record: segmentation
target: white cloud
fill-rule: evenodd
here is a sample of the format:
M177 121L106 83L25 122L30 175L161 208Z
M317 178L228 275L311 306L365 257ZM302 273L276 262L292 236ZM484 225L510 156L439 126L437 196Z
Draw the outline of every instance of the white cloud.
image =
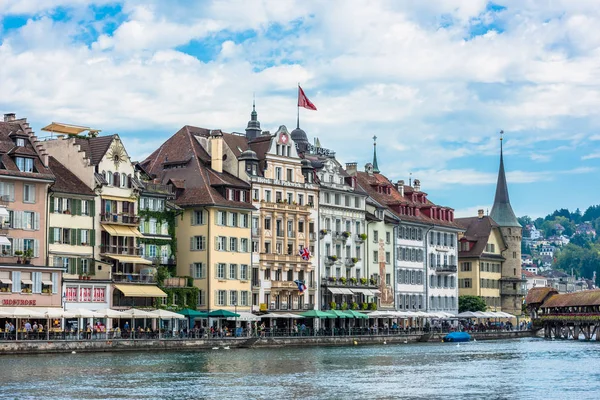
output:
M581 157L583 161L584 160L596 159L600 158L600 152L594 152L596 153L591 153L583 156Z

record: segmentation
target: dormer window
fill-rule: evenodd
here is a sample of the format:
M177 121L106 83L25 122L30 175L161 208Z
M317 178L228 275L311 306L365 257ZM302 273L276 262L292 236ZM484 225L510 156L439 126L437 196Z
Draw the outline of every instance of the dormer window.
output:
M16 146L20 147L24 147L25 145L25 139L23 138L17 138L16 141Z
M29 158L19 157L15 157L15 162L19 170L23 172L34 172L33 167L34 164L33 159Z

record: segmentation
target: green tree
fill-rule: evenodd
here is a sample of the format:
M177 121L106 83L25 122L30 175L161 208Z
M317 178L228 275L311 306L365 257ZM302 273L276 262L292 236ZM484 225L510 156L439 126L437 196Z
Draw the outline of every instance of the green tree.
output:
M481 297L477 296L467 295L459 296L459 313L469 311L473 312L480 311L486 311L487 307L485 301Z
M525 228L526 225L529 225L533 223L533 222L530 216L525 215L527 216L518 217L517 219L523 228Z

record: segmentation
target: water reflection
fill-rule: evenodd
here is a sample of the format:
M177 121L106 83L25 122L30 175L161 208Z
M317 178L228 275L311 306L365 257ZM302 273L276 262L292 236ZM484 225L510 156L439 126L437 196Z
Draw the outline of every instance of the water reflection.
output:
M427 344L322 348L296 348L192 351L185 352L111 353L2 357L4 367L0 371L3 393L19 398L39 397L66 398L191 398L323 398L463 398L561 398L596 399L600 390L600 374L595 366L600 358L600 343L532 340L469 343L457 347L451 344Z

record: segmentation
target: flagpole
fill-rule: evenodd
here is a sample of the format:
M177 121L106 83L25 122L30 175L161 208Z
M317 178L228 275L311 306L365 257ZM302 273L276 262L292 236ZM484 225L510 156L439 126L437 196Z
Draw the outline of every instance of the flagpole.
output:
M297 129L299 129L299 108L300 108L298 103L298 99L297 102ZM298 84L298 97L299 95L300 88L299 83Z

